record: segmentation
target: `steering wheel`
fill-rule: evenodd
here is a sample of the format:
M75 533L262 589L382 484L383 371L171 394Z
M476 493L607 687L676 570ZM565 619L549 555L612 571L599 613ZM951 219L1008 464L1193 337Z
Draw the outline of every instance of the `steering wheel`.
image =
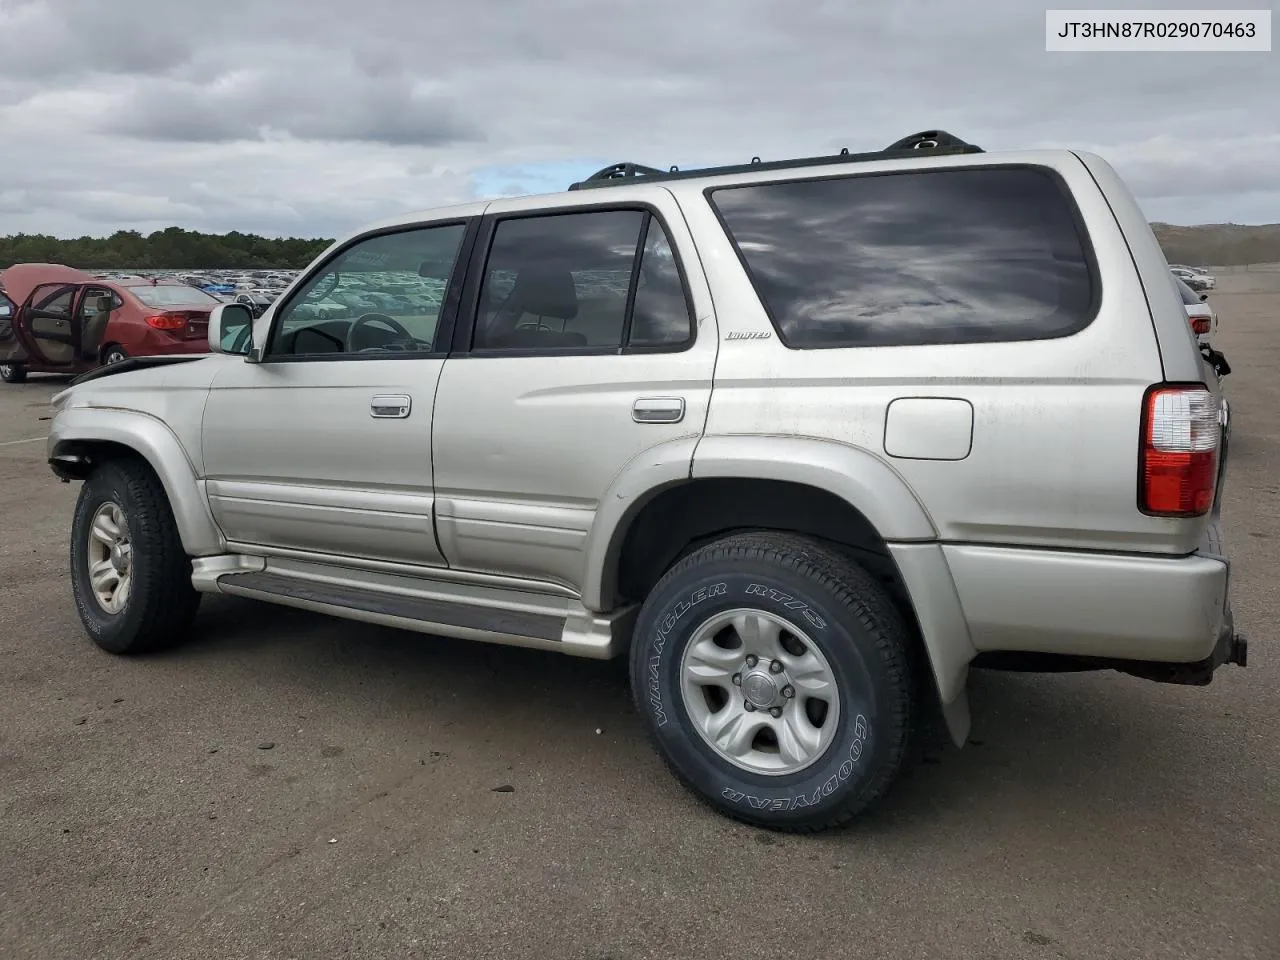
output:
M407 340L413 339L408 330L398 321L383 313L372 312L361 315L354 320L348 329L346 341L346 352L356 352L357 332L366 326L375 322L381 323L391 328L392 332L402 339Z

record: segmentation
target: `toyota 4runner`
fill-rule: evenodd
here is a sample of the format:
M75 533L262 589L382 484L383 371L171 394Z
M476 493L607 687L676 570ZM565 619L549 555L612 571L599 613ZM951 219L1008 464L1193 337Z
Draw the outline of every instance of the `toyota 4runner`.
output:
M1130 191L1099 156L1064 150L992 153L933 130L877 152L684 171L618 164L556 195L479 202L381 223L334 243L261 318L228 303L210 316L208 357L137 358L81 377L56 398L47 458L57 477L82 482L69 549L74 599L87 633L104 649L124 655L182 639L203 593L233 594L421 632L629 662L635 702L657 749L681 782L726 814L768 828L811 831L844 822L884 796L901 770L922 716L937 706L957 746L970 729L965 683L971 666L1118 670L1155 681L1206 684L1222 663L1245 663L1246 644L1234 629L1218 521L1229 421L1219 382L1200 352L1160 247Z

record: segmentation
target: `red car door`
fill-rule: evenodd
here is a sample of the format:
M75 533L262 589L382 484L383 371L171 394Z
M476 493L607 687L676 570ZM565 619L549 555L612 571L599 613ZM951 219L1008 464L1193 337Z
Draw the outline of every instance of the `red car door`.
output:
M33 369L44 371L74 370L78 365L80 326L75 313L76 301L82 285L74 283L45 283L35 287L17 312L12 322L13 332L24 354L23 363Z

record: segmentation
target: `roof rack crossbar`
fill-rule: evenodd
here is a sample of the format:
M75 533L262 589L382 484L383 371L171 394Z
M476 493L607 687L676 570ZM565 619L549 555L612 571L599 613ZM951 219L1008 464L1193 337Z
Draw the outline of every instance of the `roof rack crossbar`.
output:
M667 171L630 162L613 164L600 170L583 180L570 185L568 189L572 190L619 185L619 181L656 180L669 180L836 164L854 163L903 158L914 155L952 155L982 153L982 148L964 141L942 130L927 130L903 138L881 150L854 154L844 147L839 154L763 162L759 157L753 157L750 163L693 169L680 170L673 166Z

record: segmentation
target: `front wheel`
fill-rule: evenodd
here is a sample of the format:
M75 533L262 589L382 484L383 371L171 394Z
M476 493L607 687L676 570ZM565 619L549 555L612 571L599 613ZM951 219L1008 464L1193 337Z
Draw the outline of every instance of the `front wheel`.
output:
M150 466L140 459L105 461L90 475L81 488L73 520L70 550L71 581L75 603L85 629L99 647L116 654L134 654L166 646L184 638L201 598L191 584L191 564L185 554L165 491Z
M909 653L910 631L885 589L861 567L820 543L794 535L761 533L731 536L695 551L675 565L650 593L639 614L631 655L632 694L661 755L682 783L723 813L760 827L791 831L816 831L844 823L884 797L908 754L916 704Z
M28 375L25 367L9 364L0 365L0 380L6 383L19 384L24 383Z

